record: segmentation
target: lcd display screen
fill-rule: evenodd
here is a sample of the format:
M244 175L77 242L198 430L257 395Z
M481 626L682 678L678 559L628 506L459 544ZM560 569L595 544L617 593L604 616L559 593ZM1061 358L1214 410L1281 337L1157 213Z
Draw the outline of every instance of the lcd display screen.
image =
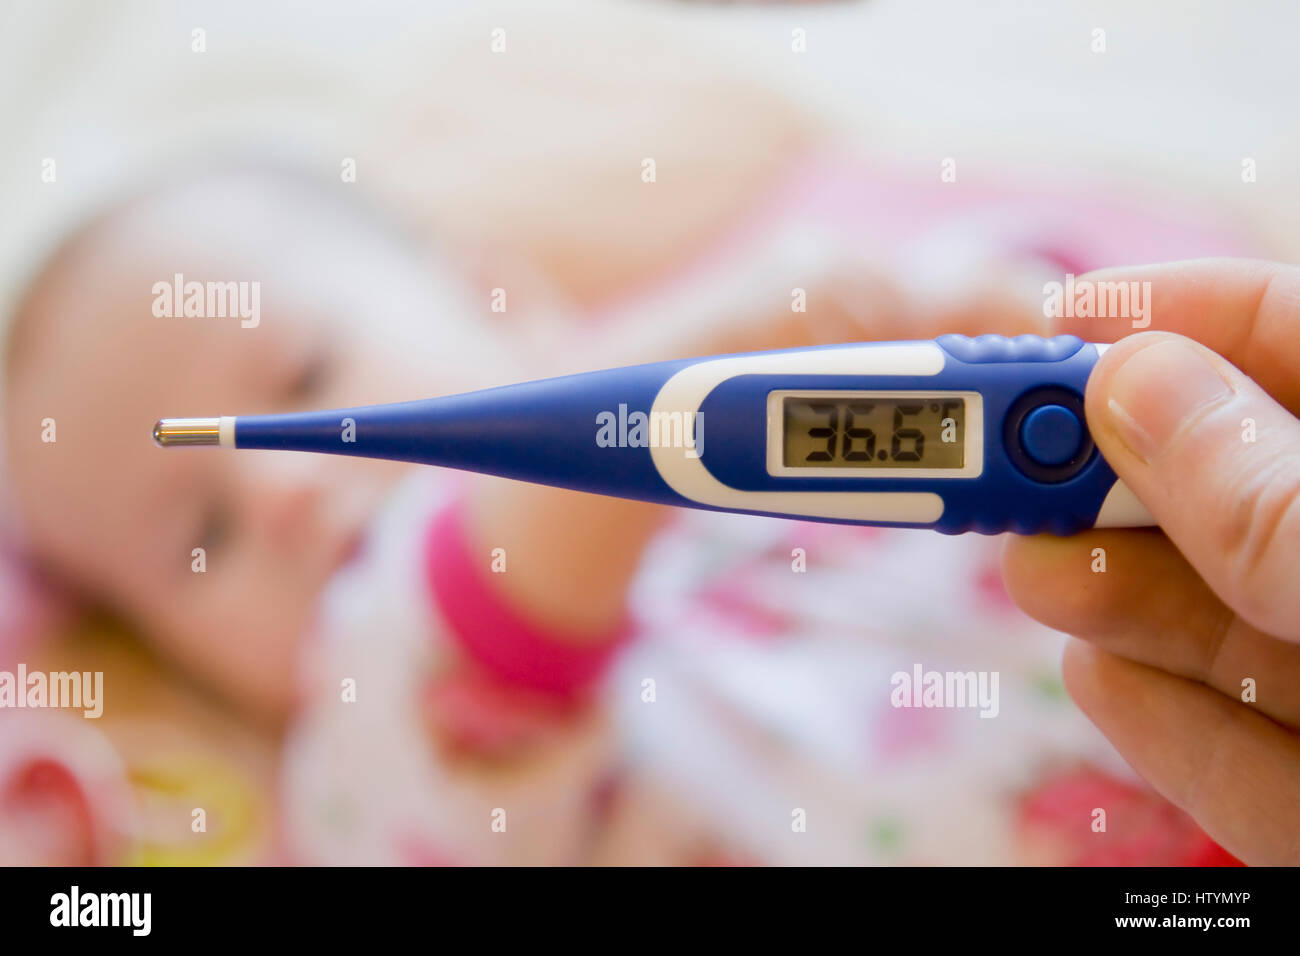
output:
M782 430L783 463L788 468L810 468L877 469L881 468L962 469L965 463L966 400L952 395L930 396L923 394L880 397L828 394L788 396L783 401Z

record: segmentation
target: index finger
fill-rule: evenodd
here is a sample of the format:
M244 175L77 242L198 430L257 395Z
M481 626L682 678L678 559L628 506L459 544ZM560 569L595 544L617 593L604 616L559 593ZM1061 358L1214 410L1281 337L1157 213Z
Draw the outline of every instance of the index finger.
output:
M1233 363L1292 412L1300 412L1300 267L1274 262L1243 259L1204 259L1146 266L1113 268L1091 272L1074 280L1076 302L1063 302L1064 312L1104 312L1100 283L1130 283L1124 296L1107 298L1106 304L1129 302L1128 316L1067 315L1054 321L1057 331L1076 335L1090 342L1112 342L1128 334L1149 329L1175 332L1196 340ZM1082 298L1091 287L1093 298L1089 307Z

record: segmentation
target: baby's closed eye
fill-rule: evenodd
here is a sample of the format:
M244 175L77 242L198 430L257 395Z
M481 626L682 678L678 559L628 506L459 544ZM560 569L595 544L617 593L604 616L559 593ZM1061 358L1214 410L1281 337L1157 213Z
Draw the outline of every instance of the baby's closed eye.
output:
M295 367L284 389L284 395L291 408L307 402L320 393L331 381L335 368L334 356L328 348L321 347L311 352L306 360Z

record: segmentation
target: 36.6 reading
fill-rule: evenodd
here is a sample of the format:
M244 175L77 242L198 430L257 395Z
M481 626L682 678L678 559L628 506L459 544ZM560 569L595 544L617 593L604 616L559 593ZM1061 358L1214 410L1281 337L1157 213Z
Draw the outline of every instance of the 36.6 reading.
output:
M964 464L965 400L951 396L849 397L826 395L785 397L783 405L784 464L788 467L827 468L962 468Z

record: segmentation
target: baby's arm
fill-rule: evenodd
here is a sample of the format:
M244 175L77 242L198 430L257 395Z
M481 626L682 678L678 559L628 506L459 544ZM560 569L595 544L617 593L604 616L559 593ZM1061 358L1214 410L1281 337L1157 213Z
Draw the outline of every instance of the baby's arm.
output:
M285 847L295 862L347 864L550 864L582 861L616 768L617 749L595 692L626 629L619 623L596 635L591 648L568 640L564 630L527 621L502 597L490 552L483 552L466 537L466 498L460 493L449 496L439 475L418 471L395 495L377 521L360 556L332 582L324 598L314 640L306 649L306 698L291 730L284 760Z

